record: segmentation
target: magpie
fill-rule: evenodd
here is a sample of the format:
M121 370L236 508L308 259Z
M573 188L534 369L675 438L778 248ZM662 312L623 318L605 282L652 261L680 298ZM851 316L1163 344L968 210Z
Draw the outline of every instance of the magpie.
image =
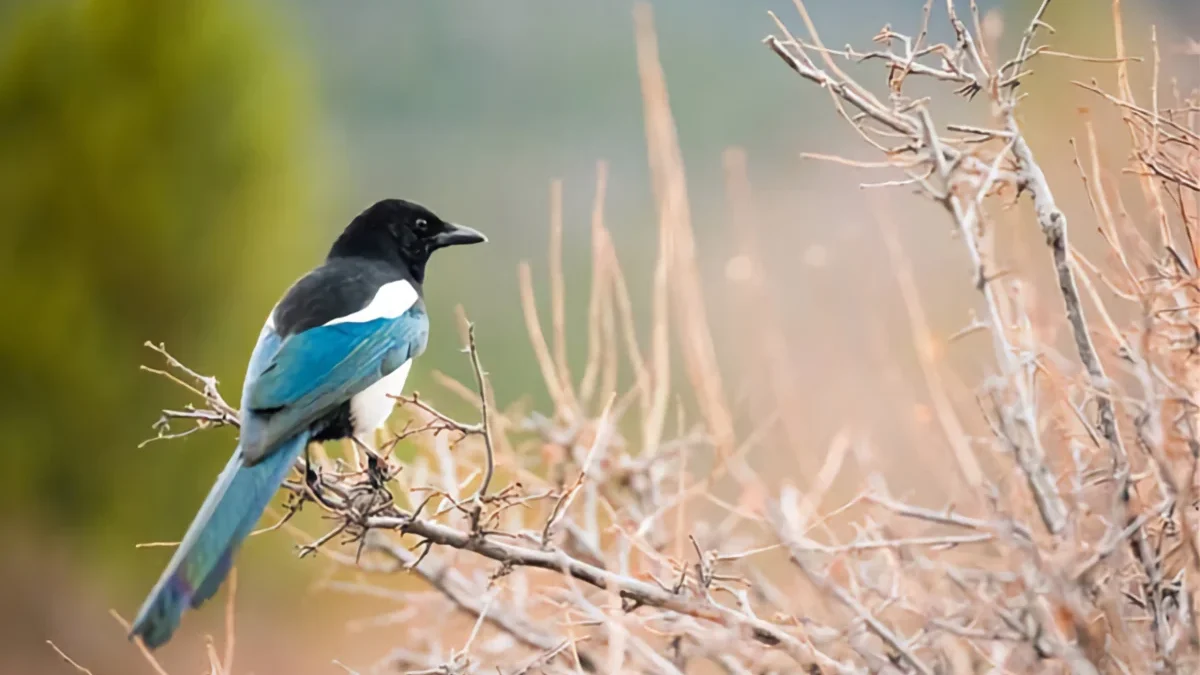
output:
M474 229L446 222L424 207L408 201L390 198L372 205L352 220L333 244L324 263L295 282L269 314L250 357L242 393L240 438L236 450L214 484L158 582L145 600L131 628L130 638L139 637L151 650L169 641L186 609L198 607L215 594L229 572L234 555L254 527L290 469L310 443L350 438L360 442L383 424L395 405L392 396L400 393L412 363L427 347L429 324L422 295L427 262L433 252L444 247L485 242L487 237Z

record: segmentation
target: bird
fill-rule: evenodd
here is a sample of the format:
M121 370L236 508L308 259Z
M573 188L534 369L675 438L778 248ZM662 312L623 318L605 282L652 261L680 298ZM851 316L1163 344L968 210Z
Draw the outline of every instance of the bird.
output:
M233 559L290 470L310 444L349 438L361 442L385 423L404 384L414 359L425 351L430 326L422 294L429 256L439 249L488 241L478 230L445 221L421 205L401 199L385 199L370 206L354 218L333 243L324 262L297 280L268 314L248 362L240 406L240 432L237 447L208 494L162 574L146 598L130 628L130 639L138 638L151 650L169 642L187 608L197 608L216 593L229 573Z

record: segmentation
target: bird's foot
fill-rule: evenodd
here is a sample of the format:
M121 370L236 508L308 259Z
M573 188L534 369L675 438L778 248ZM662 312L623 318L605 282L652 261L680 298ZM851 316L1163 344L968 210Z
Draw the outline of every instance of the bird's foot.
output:
M368 459L367 476L373 488L380 489L388 479L388 469L386 461L372 454Z
M368 479L372 487L379 489L394 475L389 460L358 438L352 436L352 441L365 453L367 460L365 470Z
M320 483L320 475L313 463L311 457L310 447L306 446L305 451L305 484L315 493Z

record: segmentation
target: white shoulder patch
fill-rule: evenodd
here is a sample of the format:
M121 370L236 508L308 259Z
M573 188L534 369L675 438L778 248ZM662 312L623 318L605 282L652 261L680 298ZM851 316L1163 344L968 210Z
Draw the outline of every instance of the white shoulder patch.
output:
M382 285L372 300L363 308L351 314L328 321L325 326L343 323L363 323L382 318L395 318L401 315L414 305L418 299L417 292L407 280L399 280Z

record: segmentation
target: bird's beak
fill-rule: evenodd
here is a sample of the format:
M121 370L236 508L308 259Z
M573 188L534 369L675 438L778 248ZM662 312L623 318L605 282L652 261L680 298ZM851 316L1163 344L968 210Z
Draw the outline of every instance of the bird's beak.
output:
M472 244L486 242L487 238L484 234L472 228L451 223L446 223L446 229L433 237L433 241L436 248L458 245Z

